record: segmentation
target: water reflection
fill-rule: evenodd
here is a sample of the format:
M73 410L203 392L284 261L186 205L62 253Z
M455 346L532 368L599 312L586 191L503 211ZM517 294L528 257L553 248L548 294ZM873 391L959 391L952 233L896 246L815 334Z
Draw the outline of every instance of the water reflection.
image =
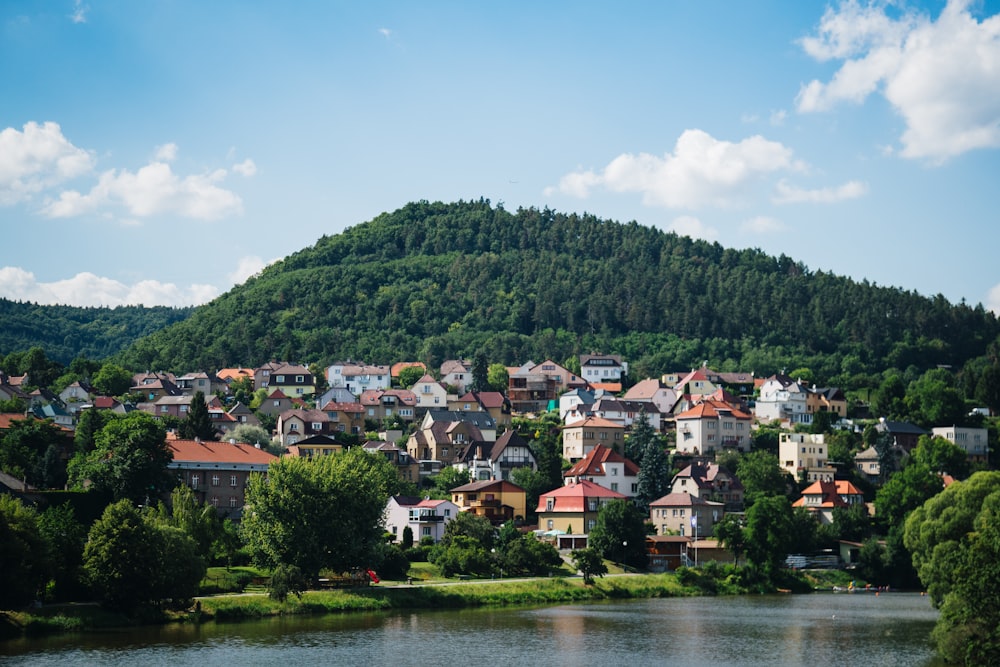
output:
M312 618L279 618L253 622L135 629L91 635L0 643L4 664L59 665L282 665L444 665L486 660L488 667L517 663L584 666L681 664L686 665L794 665L813 664L930 665L932 652L926 641L937 617L928 600L917 595L821 594L802 596L667 599L548 607L384 614L358 614Z

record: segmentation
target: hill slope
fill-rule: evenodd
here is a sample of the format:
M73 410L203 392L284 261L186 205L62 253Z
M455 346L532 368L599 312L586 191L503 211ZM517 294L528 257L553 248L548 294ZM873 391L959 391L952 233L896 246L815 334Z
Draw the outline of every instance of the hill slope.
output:
M880 287L809 269L787 257L771 257L757 250L734 250L641 226L534 209L509 212L484 200L451 204L417 202L330 237L286 258L170 327L136 342L120 359L131 367L186 370L258 363L274 358L324 363L351 357L377 363L416 358L431 363L484 350L491 361L560 360L591 349L626 354L640 372L689 367L707 359L714 364L770 373L784 365L808 364L823 377L908 366L957 365L978 354L1000 333L997 317L984 310L893 288Z
M86 308L66 306L48 306L12 301L0 297L0 356L12 352L22 352L36 346L45 349L47 358L65 364L82 355L90 359L102 359L119 352L137 339L162 329L187 317L194 308L125 306L114 308Z

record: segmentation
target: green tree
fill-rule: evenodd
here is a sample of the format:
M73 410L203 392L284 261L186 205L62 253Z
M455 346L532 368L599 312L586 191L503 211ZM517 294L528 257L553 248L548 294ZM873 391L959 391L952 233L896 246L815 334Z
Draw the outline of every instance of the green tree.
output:
M37 512L10 495L0 494L0 609L11 610L18 609L37 597L44 582L48 580L48 568L46 544L39 529Z
M461 512L447 524L441 542L446 545L457 536L464 536L481 545L488 550L494 547L496 531L488 519L468 512Z
M252 376L240 376L232 380L229 384L229 391L235 401L247 406L249 406L253 398L254 386L254 382Z
M643 459L651 443L658 443L662 450L663 445L655 431L652 427L644 410L640 410L639 414L633 423L625 442L624 456L632 461L641 468L645 465Z
M309 587L309 582L300 568L294 565L280 564L273 569L268 588L269 598L284 603L291 594L301 599L303 591Z
M771 496L782 496L786 494L790 483L787 473L779 467L778 456L762 450L757 450L744 455L741 459L736 471L736 475L744 487L744 495L746 507L751 507L759 498Z
M166 468L172 460L172 453L165 440L165 431L161 423L154 417L145 412L135 411L121 417L114 418L103 427L95 439L95 449L82 458L74 461L70 471L70 482L81 489L87 481L95 491L105 494L114 500L128 499L137 504L142 503L146 504L168 492L176 485L176 479Z
M317 459L283 458L271 464L267 477L255 475L250 479L241 527L242 535L255 563L262 567L273 568L280 564L295 565L311 580L324 568L340 571L371 566L377 545L382 541L384 508L390 495L396 492L399 482L395 469L384 457L371 455L358 446L338 454Z
M47 546L51 568L51 574L54 587L54 595L57 600L72 599L83 592L82 575L83 551L87 536L87 528L76 519L74 510L69 502L61 505L49 507L40 514L38 524L40 534Z
M746 512L746 525L744 537L747 558L750 563L758 569L767 581L773 582L789 550L794 534L792 508L787 498L779 495L761 495Z
M546 576L550 571L563 564L558 552L552 544L540 540L532 534L520 534L504 549L502 559L502 573L514 576L520 575Z
M487 377L488 385L491 390L506 394L509 381L507 367L499 363L495 363L488 366Z
M65 471L60 457L56 458L56 471L50 471L51 463L46 465L45 456L50 447L55 447L59 453L67 441L64 432L49 421L43 421L31 418L12 420L9 427L0 433L0 468L9 474L20 479L26 479L30 485L48 488L48 483L61 478Z
M475 354L471 371L472 377L472 381L470 387L471 391L477 392L481 392L489 390L488 365L486 356L484 352L480 351Z
M593 585L595 576L602 577L609 572L599 551L591 547L572 551L570 555L573 560L574 565L581 574L586 585Z
M100 369L93 377L91 383L94 389L99 393L106 396L122 396L129 392L132 386L133 376L129 371L113 363L108 362L102 365Z
M421 366L409 366L401 369L398 376L398 383L400 387L408 389L421 379L426 373L426 369Z
M637 493L635 499L638 510L643 513L648 513L650 504L669 492L670 472L668 460L662 445L657 437L648 442L642 457L643 463L637 478Z
M944 425L962 424L967 412L962 397L954 386L951 374L944 369L934 369L926 373L918 380L911 383L907 389L905 404L910 418L918 424L925 427Z
M619 499L603 505L599 510L594 528L590 530L588 543L605 558L637 568L645 569L648 563L646 552L646 518L630 501Z
M431 549L428 560L440 570L443 576L448 577L459 573L483 576L488 575L493 571L493 559L489 551L480 542L466 535L454 535L449 541L440 543Z
M1000 660L1000 603L996 595L1000 578L1000 471L983 471L975 474L964 482L956 482L915 510L906 521L904 542L913 555L913 562L934 603L943 611L933 634L939 650L947 660L969 664L997 664Z
M970 466L967 454L960 447L943 437L922 435L918 440L917 446L912 453L913 460L917 463L924 465L931 471L936 473L949 474L958 479L964 479L970 475Z
M107 421L106 417L108 413L102 410L90 409L86 409L81 412L74 433L74 443L76 451L84 455L94 450L96 446L96 437Z
M901 376L897 373L891 373L886 376L878 388L871 396L871 407L874 415L888 419L896 419L907 415L907 409L905 404L906 392L906 386Z
M267 430L260 426L249 424L238 424L227 436L239 443L254 445L259 445L263 448L267 447L271 441L271 435Z
M714 534L720 545L733 554L734 561L738 566L741 556L745 553L746 547L744 518L737 514L725 514L722 519L714 526Z
M192 398L187 416L181 423L179 431L180 437L187 439L198 439L204 441L218 440L218 434L210 418L205 398L205 394L201 391L196 391Z
M401 546L404 550L408 550L412 547L414 542L413 537L413 532L411 527L408 525L403 528Z
M467 470L462 470L449 466L442 469L440 473L432 478L433 483L436 494L443 498L450 498L450 493L453 488L467 484L471 481L470 475Z
M176 528L158 524L152 515L146 516L127 499L122 499L108 506L99 520L91 527L84 551L83 567L92 589L105 607L131 613L144 606L160 606L169 601L184 603L194 595L205 572L205 563L198 553L195 541Z

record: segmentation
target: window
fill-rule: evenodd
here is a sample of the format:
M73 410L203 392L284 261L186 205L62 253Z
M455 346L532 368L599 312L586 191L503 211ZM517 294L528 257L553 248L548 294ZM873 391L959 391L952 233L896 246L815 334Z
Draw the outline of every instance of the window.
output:
M614 482L612 483L611 484L611 490L617 492L618 490L618 483Z
M161 408L161 413L167 413L168 411L168 406L164 405L162 405Z
M547 528L551 531L554 527L554 520L550 519L548 520L547 521Z
M598 509L598 499L588 499L588 511L592 512L596 512Z
M200 476L196 474L195 474L191 476L191 486L193 489L197 489L199 485L200 480Z
M237 506L238 501L237 497L233 496L232 495L229 499L229 504L230 508L236 508Z
M220 484L220 477L218 474L214 474L212 477L211 481L211 485L214 486L219 486Z
M423 526L422 529L422 536L431 536L431 527L429 526Z
M218 507L219 501L218 497L214 496L213 496L210 501L211 503L214 507Z
M280 403L278 399L275 399L273 402L273 406L275 407L279 407Z
M672 511L672 515L673 517L677 517L678 515L678 511L675 507Z
M289 425L289 431L298 431L298 424L295 422L291 422Z
M189 406L185 405L181 405L180 408L180 413L183 414L188 412L188 410Z
M312 422L311 425L312 430L316 431L320 431L322 428L322 424L318 422Z
M230 476L230 486L234 488L238 487L238 476L234 474Z
M300 375L297 375L295 380L297 384L300 384L304 382L304 376Z
M596 525L596 520L594 519L589 519L587 522L588 532L592 531L595 527Z
M546 512L550 512L554 510L554 498L548 498L546 501ZM549 522L551 525L551 520Z

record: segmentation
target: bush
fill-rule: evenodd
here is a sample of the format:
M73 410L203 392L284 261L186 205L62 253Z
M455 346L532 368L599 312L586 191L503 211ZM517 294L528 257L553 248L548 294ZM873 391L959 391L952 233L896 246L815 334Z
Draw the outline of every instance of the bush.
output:
M291 593L300 599L307 586L307 582L300 568L293 565L281 564L273 570L269 590L269 596L272 600L284 602Z

